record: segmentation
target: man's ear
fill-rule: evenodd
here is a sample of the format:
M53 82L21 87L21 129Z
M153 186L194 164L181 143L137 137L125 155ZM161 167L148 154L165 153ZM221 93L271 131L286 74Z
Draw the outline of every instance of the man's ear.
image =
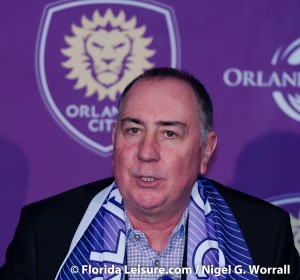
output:
M112 133L112 141L113 147L115 142L115 137L117 126L117 122L115 122L114 124L113 122ZM114 161L112 158L112 166L114 166Z
M117 126L117 122L115 122L114 124L113 122L112 135L112 144L114 144L115 140L115 135Z
M202 155L200 167L200 174L202 174L206 173L208 163L214 151L217 144L217 136L216 132L212 131L208 133L205 141L202 147Z

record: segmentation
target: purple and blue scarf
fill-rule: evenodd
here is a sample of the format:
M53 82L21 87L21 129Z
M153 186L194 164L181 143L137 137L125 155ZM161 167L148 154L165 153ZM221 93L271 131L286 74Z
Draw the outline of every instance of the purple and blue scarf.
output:
M227 204L216 188L205 177L199 177L192 190L189 208L187 247L187 267L192 268L192 273L187 274L187 280L206 279L244 279L250 280L259 279L256 274L251 274L248 268L254 265L242 233L236 220ZM101 192L92 200L75 234L68 254L60 268L55 280L83 279L106 280L125 280L126 255L125 251L126 245L125 216L122 198L115 182L112 185ZM224 273L215 273L220 271Z

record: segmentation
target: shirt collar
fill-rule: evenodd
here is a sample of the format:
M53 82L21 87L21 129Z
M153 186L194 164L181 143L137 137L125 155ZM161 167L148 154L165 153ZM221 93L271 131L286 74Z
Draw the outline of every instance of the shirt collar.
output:
M186 224L188 216L189 210L189 206L188 206L183 213L180 219L175 227L173 228L172 233L169 240L170 240L176 237L183 238L185 237L186 229ZM125 211L125 219L126 233L127 239L133 240L135 234L139 234L143 235L143 238L140 240L144 239L144 234L142 231L136 230L134 229L130 220Z

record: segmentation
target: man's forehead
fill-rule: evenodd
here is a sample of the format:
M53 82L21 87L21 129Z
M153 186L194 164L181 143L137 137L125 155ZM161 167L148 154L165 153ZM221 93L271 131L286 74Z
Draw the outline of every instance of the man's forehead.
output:
M157 120L156 122L155 120L155 125L158 126L169 126L185 128L187 126L186 123L174 120ZM128 116L126 117L125 117L120 120L122 124L127 123L134 123L140 125L146 125L145 121L143 119L135 118Z
M177 83L185 85L191 89L192 91L192 88L190 84L186 81L176 77L169 77L159 76L157 77L152 77L144 78L139 80L134 83L129 91L131 91L134 87L138 87L137 86L142 88L144 87L148 87L152 85L157 86L163 85L167 83L170 84L174 83L179 84Z
M134 83L127 93L122 103L126 103L129 104L133 101L140 100L145 100L149 95L153 96L157 95L158 101L162 98L172 98L176 103L176 101L180 102L181 95L190 96L196 103L196 97L193 89L189 83L185 81L175 77L155 77L153 78L142 79ZM178 87L181 87L180 95L178 95Z
M162 79L140 80L133 85L121 106L118 118L118 121L122 123L130 121L139 124L151 123L160 126L165 126L188 127L195 122L199 123L198 112L198 105L191 86L184 81L177 79L167 78L169 79Z

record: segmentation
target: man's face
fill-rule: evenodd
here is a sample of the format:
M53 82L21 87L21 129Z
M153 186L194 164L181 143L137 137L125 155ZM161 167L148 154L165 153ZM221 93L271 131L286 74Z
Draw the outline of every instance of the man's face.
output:
M169 78L170 79L146 81L142 80L133 85L123 102L119 113L118 122L113 132L114 154L114 173L118 186L123 197L126 210L134 213L161 214L182 211L187 205L193 185L199 173L206 171L206 161L203 165L205 156L201 147L201 124L199 119L198 104L192 88L186 83L180 80Z

